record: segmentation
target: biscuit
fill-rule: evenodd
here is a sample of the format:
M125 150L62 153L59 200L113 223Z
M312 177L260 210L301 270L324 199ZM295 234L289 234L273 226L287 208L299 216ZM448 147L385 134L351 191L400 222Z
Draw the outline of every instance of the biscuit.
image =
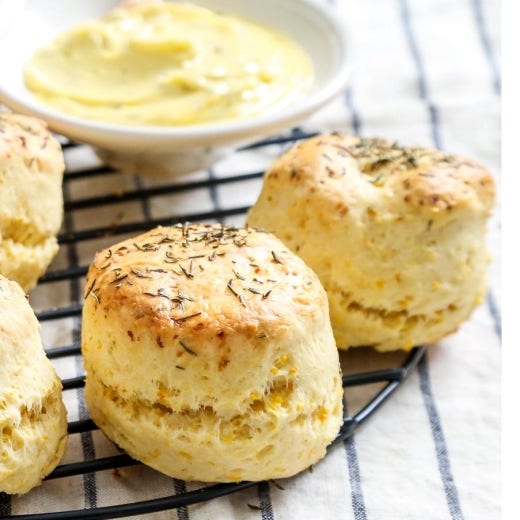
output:
M26 292L35 286L39 277L43 274L58 251L58 246L56 237L61 224L63 211L62 181L64 169L64 162L60 144L49 132L45 122L26 116L4 113L0 113L0 274L19 283Z
M338 355L331 328L326 295L316 275L272 234L216 225L185 225L160 227L98 253L88 271L83 312L82 349L86 371L85 396L92 418L105 434L135 458L168 475L187 480L230 482L244 480L259 480L291 476L323 458L327 445L335 438L342 422L342 386Z
M0 275L0 491L12 494L24 493L41 483L42 479L54 469L63 455L66 446L67 432L66 412L62 400L62 385L53 367L45 355L39 334L39 324L21 288L15 282L9 281Z
M314 137L296 145L275 161L266 173L259 198L248 214L247 223L273 232L317 273L328 294L332 323L337 344L341 348L370 345L380 350L408 349L415 345L435 342L457 329L486 295L486 272L489 260L485 244L486 223L494 203L494 187L492 178L488 171L472 160L430 149L402 147L390 141L332 134Z

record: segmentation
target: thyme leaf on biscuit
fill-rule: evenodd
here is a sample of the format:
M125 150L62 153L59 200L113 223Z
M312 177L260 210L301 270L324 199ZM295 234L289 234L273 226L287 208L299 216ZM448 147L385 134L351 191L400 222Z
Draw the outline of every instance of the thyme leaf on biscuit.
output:
M179 342L180 344L186 352L190 354L190 355L197 356L198 354L189 347L181 340Z
M274 251L271 251L272 256L275 262L279 264L283 265L283 261L278 257Z

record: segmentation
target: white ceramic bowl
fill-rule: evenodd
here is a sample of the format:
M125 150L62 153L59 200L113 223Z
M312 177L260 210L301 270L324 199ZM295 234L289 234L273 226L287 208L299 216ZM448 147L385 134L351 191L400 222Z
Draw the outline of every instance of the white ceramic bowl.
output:
M315 71L315 80L308 94L298 101L282 109L253 119L206 125L179 127L132 127L96 122L66 115L41 104L26 88L23 81L23 67L35 50L78 22L99 17L116 5L118 0L94 0L82 1L60 0L0 0L0 102L14 111L39 117L47 121L51 129L74 140L92 145L102 160L111 165L137 173L180 173L209 166L233 148L288 128L300 122L325 104L345 87L348 77L347 46L344 29L324 5L308 0L190 0L194 3L226 13L232 13L264 24L285 33L302 46L312 59Z

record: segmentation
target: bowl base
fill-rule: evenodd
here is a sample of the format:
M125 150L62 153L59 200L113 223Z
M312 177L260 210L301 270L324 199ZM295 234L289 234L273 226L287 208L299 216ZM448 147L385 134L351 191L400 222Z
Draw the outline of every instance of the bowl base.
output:
M109 150L102 148L95 148L94 151L103 163L118 170L142 176L166 177L189 173L208 168L233 151L229 148L199 148L182 151L157 152L152 155L149 151L137 152L126 150Z

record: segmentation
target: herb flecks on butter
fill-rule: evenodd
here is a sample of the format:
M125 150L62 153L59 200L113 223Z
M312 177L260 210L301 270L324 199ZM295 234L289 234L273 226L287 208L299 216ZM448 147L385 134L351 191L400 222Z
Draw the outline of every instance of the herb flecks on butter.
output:
M221 14L187 3L176 4L157 1L133 4L115 9L99 20L84 23L63 34L48 45L38 50L26 65L24 73L26 85L43 102L59 111L84 118L125 125L183 126L246 119L286 106L300 97L309 89L313 79L313 67L310 59L298 45L287 37L269 28L226 14Z

